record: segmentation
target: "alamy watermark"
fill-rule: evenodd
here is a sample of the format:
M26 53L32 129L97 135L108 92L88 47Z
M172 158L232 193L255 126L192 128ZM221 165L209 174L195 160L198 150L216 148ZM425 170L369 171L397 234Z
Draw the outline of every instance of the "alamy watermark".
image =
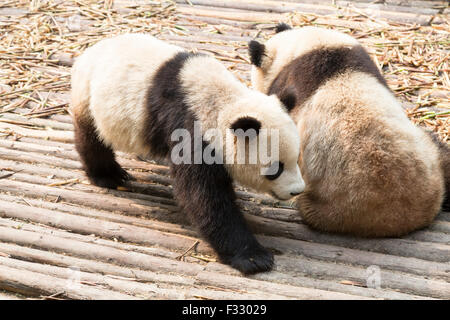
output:
M254 129L241 130L227 129L224 137L222 131L217 128L207 129L203 135L200 121L194 121L193 137L191 131L183 128L174 130L171 135L171 142L177 142L173 147L171 153L171 161L175 164L257 164L263 166L271 164L269 168L261 168L261 174L268 175L273 175L278 171L279 151L279 129L261 129L257 131ZM209 143L204 147L204 141Z
M381 11L383 7L383 4L379 3L372 3L368 5L365 11L366 15L370 18L375 20L380 18L381 16Z
M368 288L379 289L381 288L381 271L379 266L375 265L370 265L366 270L366 285Z
M69 274L68 277L66 281L66 287L71 290L79 290L81 286L81 272L79 267L75 266L70 266L67 270Z

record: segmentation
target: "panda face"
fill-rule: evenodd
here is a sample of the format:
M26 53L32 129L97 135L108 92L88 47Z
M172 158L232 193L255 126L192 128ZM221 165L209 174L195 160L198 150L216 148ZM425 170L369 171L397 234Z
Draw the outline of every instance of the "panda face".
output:
M201 123L201 129L203 137L208 144L212 144L216 154L218 150L223 150L224 164L231 177L243 186L252 188L257 191L270 193L278 198L287 199L304 190L304 183L297 162L299 151L299 137L294 123L279 100L275 95L269 96L255 90L251 90L241 83L220 63L205 55L189 59L179 74L183 84L184 98L190 109ZM247 157L250 153L252 144L259 147L261 139L268 141L267 150L277 147L277 157L272 157L268 163L258 158L256 162ZM228 133L240 129L245 133L249 129L253 129L255 134L250 138ZM275 172L269 170L274 161L282 163L281 169L274 168ZM245 158L238 161L239 147L243 148ZM216 140L214 132L218 129L221 134L221 139ZM269 137L265 138L264 134L258 134L265 131ZM270 134L275 129L274 136ZM216 145L220 140L221 146ZM260 154L258 149L255 154Z
M226 154L235 160L233 164L227 164L227 168L234 180L258 191L268 193L277 198L285 200L297 195L303 191L305 186L298 164L300 139L295 125L276 96L269 96L253 91L251 95L243 99L237 100L234 106L221 115L222 121L221 125L225 130L230 129L235 133L225 135L224 141L226 148ZM245 146L245 159L238 161L242 153L237 148ZM248 135L241 136L237 134L239 129ZM255 151L258 155L255 160L251 158ZM249 130L253 130L253 135L249 134ZM252 150L251 145L256 146Z

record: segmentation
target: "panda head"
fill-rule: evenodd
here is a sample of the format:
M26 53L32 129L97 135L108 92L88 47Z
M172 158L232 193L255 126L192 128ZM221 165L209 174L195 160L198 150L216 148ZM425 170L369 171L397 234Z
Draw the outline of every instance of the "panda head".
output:
M275 28L277 33L264 44L255 40L249 41L249 53L252 66L251 76L253 88L267 94L272 83L284 67L297 58L317 48L353 46L358 45L358 42L350 36L340 32L316 27L305 27L294 29L286 24L282 23ZM291 110L292 104L296 102L288 95L283 101L287 108ZM315 76L313 75L303 75L306 76Z
M244 186L249 187L261 192L266 192L279 199L285 200L297 195L303 191L305 186L298 164L300 140L295 124L289 116L280 101L275 95L269 96L253 90L248 90L248 93L237 99L230 107L219 113L218 123L224 135L223 141L225 154L224 158L227 169L233 179Z

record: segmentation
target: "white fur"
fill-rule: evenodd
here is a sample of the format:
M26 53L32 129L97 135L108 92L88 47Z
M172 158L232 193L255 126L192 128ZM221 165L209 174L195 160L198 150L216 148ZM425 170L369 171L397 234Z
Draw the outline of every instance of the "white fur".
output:
M305 117L305 113L312 113L317 106L329 106L328 110L321 110L333 116L336 114L333 107L340 104L349 105L357 112L366 113L378 121L383 124L383 128L389 128L391 134L396 137L396 144L399 154L406 154L411 151L418 160L423 161L427 168L427 176L435 175L436 165L439 157L437 150L427 134L422 130L417 127L409 120L395 96L373 76L359 72L347 72L331 79L321 86L313 96L305 103L308 107L294 114L294 118L298 124ZM339 119L338 115L335 119Z
M158 40L151 36L140 34L127 34L102 41L85 51L81 57L77 60L72 72L72 82L74 86L80 82L89 81L89 92L85 93L90 97L89 108L100 136L106 144L112 146L116 150L148 156L151 151L142 138L146 111L145 98L151 80L158 68L182 49ZM77 74L89 70L88 78Z

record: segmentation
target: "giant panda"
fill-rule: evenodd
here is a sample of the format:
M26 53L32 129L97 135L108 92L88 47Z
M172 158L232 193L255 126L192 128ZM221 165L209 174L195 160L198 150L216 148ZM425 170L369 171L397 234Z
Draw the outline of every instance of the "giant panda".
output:
M202 235L217 252L220 260L247 274L270 270L273 265L273 255L261 246L249 230L241 212L237 205L232 183L236 181L255 190L269 193L280 199L288 199L303 192L304 184L297 162L299 151L299 137L294 123L277 97L269 96L248 88L237 80L220 62L208 55L189 52L148 35L140 34L127 34L103 40L86 50L75 62L72 72L71 112L75 129L75 144L87 176L93 184L103 187L116 188L131 177L116 161L114 151L118 150L145 156L169 159L175 197L182 210L190 216ZM244 139L244 145L248 150L250 139L259 139L259 133L267 129L267 140L270 145L275 144L275 131L279 140L278 160L265 164L261 161L250 163L244 154L244 163L234 162L194 163L195 149L205 153L209 147L212 157L219 151L224 157L231 154L232 160L238 144ZM188 130L192 138L179 143L194 143L191 162L172 162L172 153L179 144L172 134L180 129ZM223 134L220 141L210 135L210 129L216 129ZM239 129L246 132L252 128L256 134L252 136L237 136ZM201 130L199 146L194 140L195 130ZM219 150L217 141L223 142L224 150ZM183 148L180 152L184 157L190 153Z
M303 220L312 227L324 231L372 237L400 236L430 224L442 207L444 194L444 169L447 173L447 190L449 186L450 159L448 145L440 144L441 154L428 134L411 123L381 74L363 47L351 36L336 31L315 27L292 28L284 23L277 26L277 33L264 44L252 40L249 44L249 53L252 64L252 86L268 95L276 94L286 106L297 125L300 137L300 151L299 164L307 188L298 198L298 207ZM449 207L448 197L444 206Z

